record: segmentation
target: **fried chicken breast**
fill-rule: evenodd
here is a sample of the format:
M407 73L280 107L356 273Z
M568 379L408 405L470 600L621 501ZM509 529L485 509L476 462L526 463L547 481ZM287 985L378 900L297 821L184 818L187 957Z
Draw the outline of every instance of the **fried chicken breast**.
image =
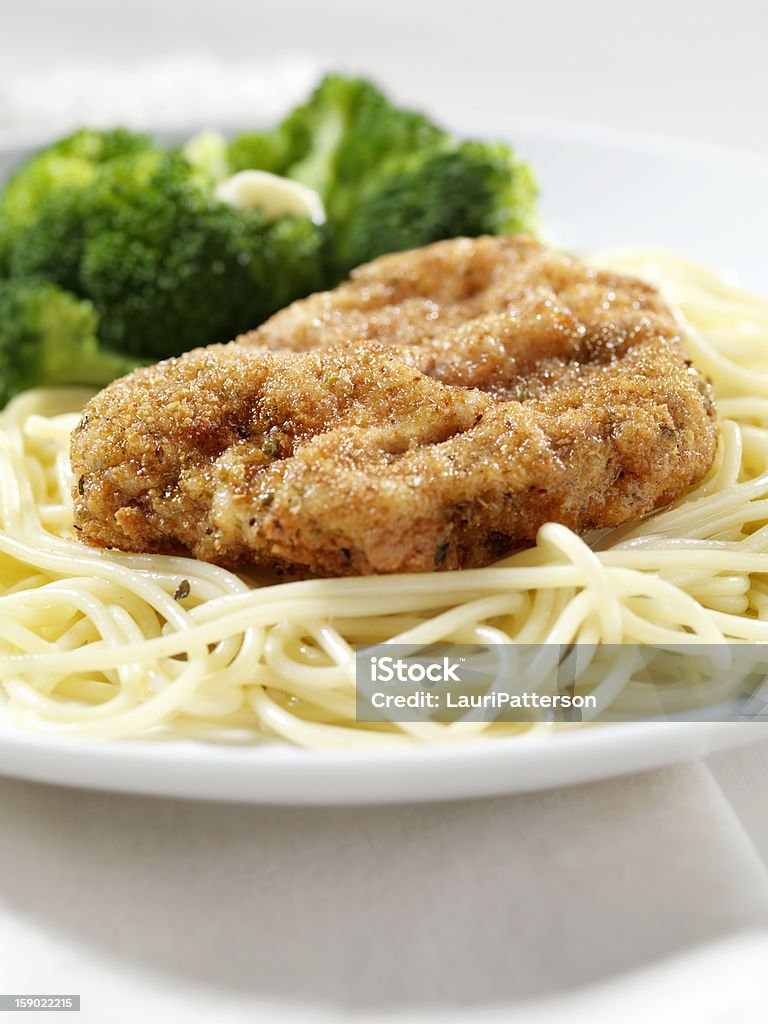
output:
M340 288L295 303L248 335L137 371L107 388L89 403L72 439L75 521L84 542L132 551L183 552L232 568L260 565L322 575L410 572L486 565L512 547L532 541L543 522L558 521L581 533L622 523L673 500L707 473L716 450L715 412L708 384L686 357L674 316L650 284L591 268L524 237L442 241L413 252L388 255L358 269Z

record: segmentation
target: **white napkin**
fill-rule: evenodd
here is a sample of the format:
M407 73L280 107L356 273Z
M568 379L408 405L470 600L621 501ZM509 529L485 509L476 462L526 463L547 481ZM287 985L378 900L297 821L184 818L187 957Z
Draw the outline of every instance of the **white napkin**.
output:
M270 125L292 105L304 99L323 73L323 61L299 55L277 57L270 61L248 62L225 62L212 56L176 56L131 68L104 69L82 64L60 66L48 72L36 67L35 72L5 78L0 68L0 128L31 135L60 134L82 125L105 127L118 124L138 129L178 127Z
M0 780L0 992L80 993L85 1021L319 1020L397 1014L399 1018L571 1021L574 1009L590 1010L590 1021L633 1020L632 1011L653 1006L655 1020L748 1020L721 1015L737 996L752 1006L768 942L768 874L707 770L696 764L615 781L523 797L441 805L341 810L234 807L84 793ZM681 1018L663 1012L671 995L697 1010ZM696 952L720 943L724 954ZM726 945L733 933L743 933L736 947Z

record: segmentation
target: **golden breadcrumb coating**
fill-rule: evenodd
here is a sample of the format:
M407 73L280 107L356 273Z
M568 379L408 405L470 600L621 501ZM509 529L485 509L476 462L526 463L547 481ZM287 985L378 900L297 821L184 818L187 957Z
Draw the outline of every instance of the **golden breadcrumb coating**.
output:
M143 552L185 552L231 568L259 565L325 575L411 572L485 565L513 547L532 541L545 521L560 521L579 533L620 524L673 500L705 475L716 453L716 422L709 386L682 350L675 319L654 288L639 280L594 269L527 238L484 238L442 241L412 252L388 255L360 268L340 288L299 301L231 344L211 346L133 373L109 386L89 403L71 441L76 525L87 543Z

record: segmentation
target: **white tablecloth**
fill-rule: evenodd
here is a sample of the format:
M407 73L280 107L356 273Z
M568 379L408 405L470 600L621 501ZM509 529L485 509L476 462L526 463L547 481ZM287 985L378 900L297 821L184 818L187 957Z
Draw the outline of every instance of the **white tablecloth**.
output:
M768 775L768 744L637 777L540 795L426 807L326 810L241 808L90 794L0 780L0 992L79 992L85 1021L317 1020L383 1015L518 1021L631 1020L762 1021L766 1015L760 983L768 949L768 817L761 808ZM185 3L26 0L4 10L0 38L0 131L63 130L75 121L153 123L234 121L276 111L326 65L374 73L400 96L456 118L514 112L709 139L768 153L764 48L768 15L748 0L693 8L652 0L634 8L596 0L524 6L477 0L470 8L392 0L375 8L349 0L320 4L290 0L266 7L238 0Z
M595 1020L646 1020L649 1004L666 1014L674 997L699 1010L682 1019L702 1021L750 1019L721 1016L736 1000L755 1008L768 941L768 872L706 767L695 764L624 779L538 795L422 807L329 810L232 807L82 793L10 781L0 782L0 991L80 993L87 1021L316 1019L393 1013L443 1019L448 1011L516 1020L571 1020L575 1006L589 1007ZM641 1007L627 994L645 992Z

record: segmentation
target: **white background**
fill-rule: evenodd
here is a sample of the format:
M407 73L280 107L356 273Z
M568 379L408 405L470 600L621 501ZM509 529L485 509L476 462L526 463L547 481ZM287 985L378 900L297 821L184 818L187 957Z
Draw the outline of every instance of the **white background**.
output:
M81 61L105 68L126 67L178 53L213 53L227 61L269 59L284 51L320 56L331 66L363 71L381 78L398 96L453 116L486 112L565 119L707 140L768 152L766 43L768 14L759 0L730 0L726 2L667 0L622 3L615 0L554 0L522 3L511 0L429 0L386 0L377 4L362 0L275 0L267 5L253 0L196 0L184 3L155 0L67 0L66 4L45 0L1 1L0 66L4 77L15 73L36 74Z
M73 793L0 780L0 991L75 991L84 995L82 1019L97 1021L312 1018L371 1012L482 1011L522 1020L567 1019L588 1004L591 1020L643 1019L764 1020L754 998L768 940L768 816L765 812L768 752L764 747L642 777L539 796L419 809L303 812L229 808ZM216 59L224 70L290 53L375 76L401 98L454 119L513 114L695 138L768 154L768 6L745 0L716 3L645 2L447 3L276 0L270 5L231 0L186 3L0 0L0 130L35 122L35 110L57 111L58 91L71 69L97 68L114 87L115 75L183 55Z

